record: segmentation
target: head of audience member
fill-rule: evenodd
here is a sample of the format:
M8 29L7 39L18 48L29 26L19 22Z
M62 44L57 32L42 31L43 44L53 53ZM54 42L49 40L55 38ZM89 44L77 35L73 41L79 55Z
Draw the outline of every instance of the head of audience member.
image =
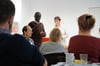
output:
M54 28L50 33L49 38L50 36L50 41L55 42L60 42L62 38L62 35L60 29L56 28Z
M15 13L15 5L10 1L12 0L0 0L0 28L9 30L10 31L11 31L13 20Z
M60 26L61 18L59 16L55 16L54 18L55 26L58 27Z
M35 20L38 22L40 22L41 17L41 13L40 12L36 12L34 15Z
M79 34L81 34L84 35L82 34L86 35L90 35L91 29L94 27L95 23L95 19L92 15L88 14L85 14L81 15L78 19L79 32Z
M26 25L27 26L24 26L22 30L23 34L24 35L26 39L30 38L32 34L32 28L30 26Z

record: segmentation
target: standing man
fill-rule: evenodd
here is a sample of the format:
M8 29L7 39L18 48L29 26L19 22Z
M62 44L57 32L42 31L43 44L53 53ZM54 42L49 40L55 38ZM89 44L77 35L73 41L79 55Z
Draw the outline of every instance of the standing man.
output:
M30 44L22 35L15 34L17 35L11 35L10 33L12 25L15 12L15 7L11 0L0 0L0 66L43 66L45 61L43 56L41 55L39 51L35 46L31 45Z
M63 30L65 29L61 27L61 18L59 16L55 16L54 19L55 24L55 28L59 28L62 34L62 39L61 43L66 49L67 44L67 40L66 39L68 36L65 30Z
M40 12L36 12L34 16L35 20L36 21L31 21L29 24L29 25L32 29L32 33L33 31L32 36L31 38L35 41L33 42L37 45L36 46L40 47L40 46L42 42L42 38L46 36L46 32L45 31L44 26L40 21L41 17L41 13Z

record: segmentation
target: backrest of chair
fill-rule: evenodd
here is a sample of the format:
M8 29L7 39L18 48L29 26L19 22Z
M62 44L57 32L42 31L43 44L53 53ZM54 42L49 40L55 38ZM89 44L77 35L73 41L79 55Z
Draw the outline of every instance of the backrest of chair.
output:
M49 66L53 64L57 64L57 62L65 62L65 53L54 53L50 54L47 54L43 56L47 59L48 65Z

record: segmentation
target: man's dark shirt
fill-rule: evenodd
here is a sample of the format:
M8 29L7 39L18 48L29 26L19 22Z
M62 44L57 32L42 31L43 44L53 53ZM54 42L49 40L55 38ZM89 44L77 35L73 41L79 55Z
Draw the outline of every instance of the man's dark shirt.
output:
M43 66L44 61L44 57L42 56L37 48L38 47L36 47L32 45L22 36L17 34L13 35L12 35L7 31L3 29L0 29L0 66L7 66L5 65L10 66Z
M32 29L32 33L33 31L32 36L31 38L35 41L33 42L38 46L40 46L42 42L42 37L45 37L46 36L46 32L45 32L43 24L35 21L33 21L29 23L29 25ZM40 33L43 32L42 34Z

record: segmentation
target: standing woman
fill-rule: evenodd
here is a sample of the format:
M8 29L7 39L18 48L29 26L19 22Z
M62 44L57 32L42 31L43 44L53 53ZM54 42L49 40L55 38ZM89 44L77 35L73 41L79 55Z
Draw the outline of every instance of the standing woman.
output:
M54 19L55 27L53 28L59 28L62 34L62 38L61 43L66 49L67 46L67 41L68 35L65 30L61 25L61 18L59 16L55 16Z
M36 12L34 16L35 20L30 22L29 25L32 29L32 33L33 31L31 39L32 38L34 40L34 44L36 44L36 46L40 47L40 46L42 42L42 37L45 37L46 36L46 32L45 31L44 26L40 21L41 17L41 13L40 12Z

